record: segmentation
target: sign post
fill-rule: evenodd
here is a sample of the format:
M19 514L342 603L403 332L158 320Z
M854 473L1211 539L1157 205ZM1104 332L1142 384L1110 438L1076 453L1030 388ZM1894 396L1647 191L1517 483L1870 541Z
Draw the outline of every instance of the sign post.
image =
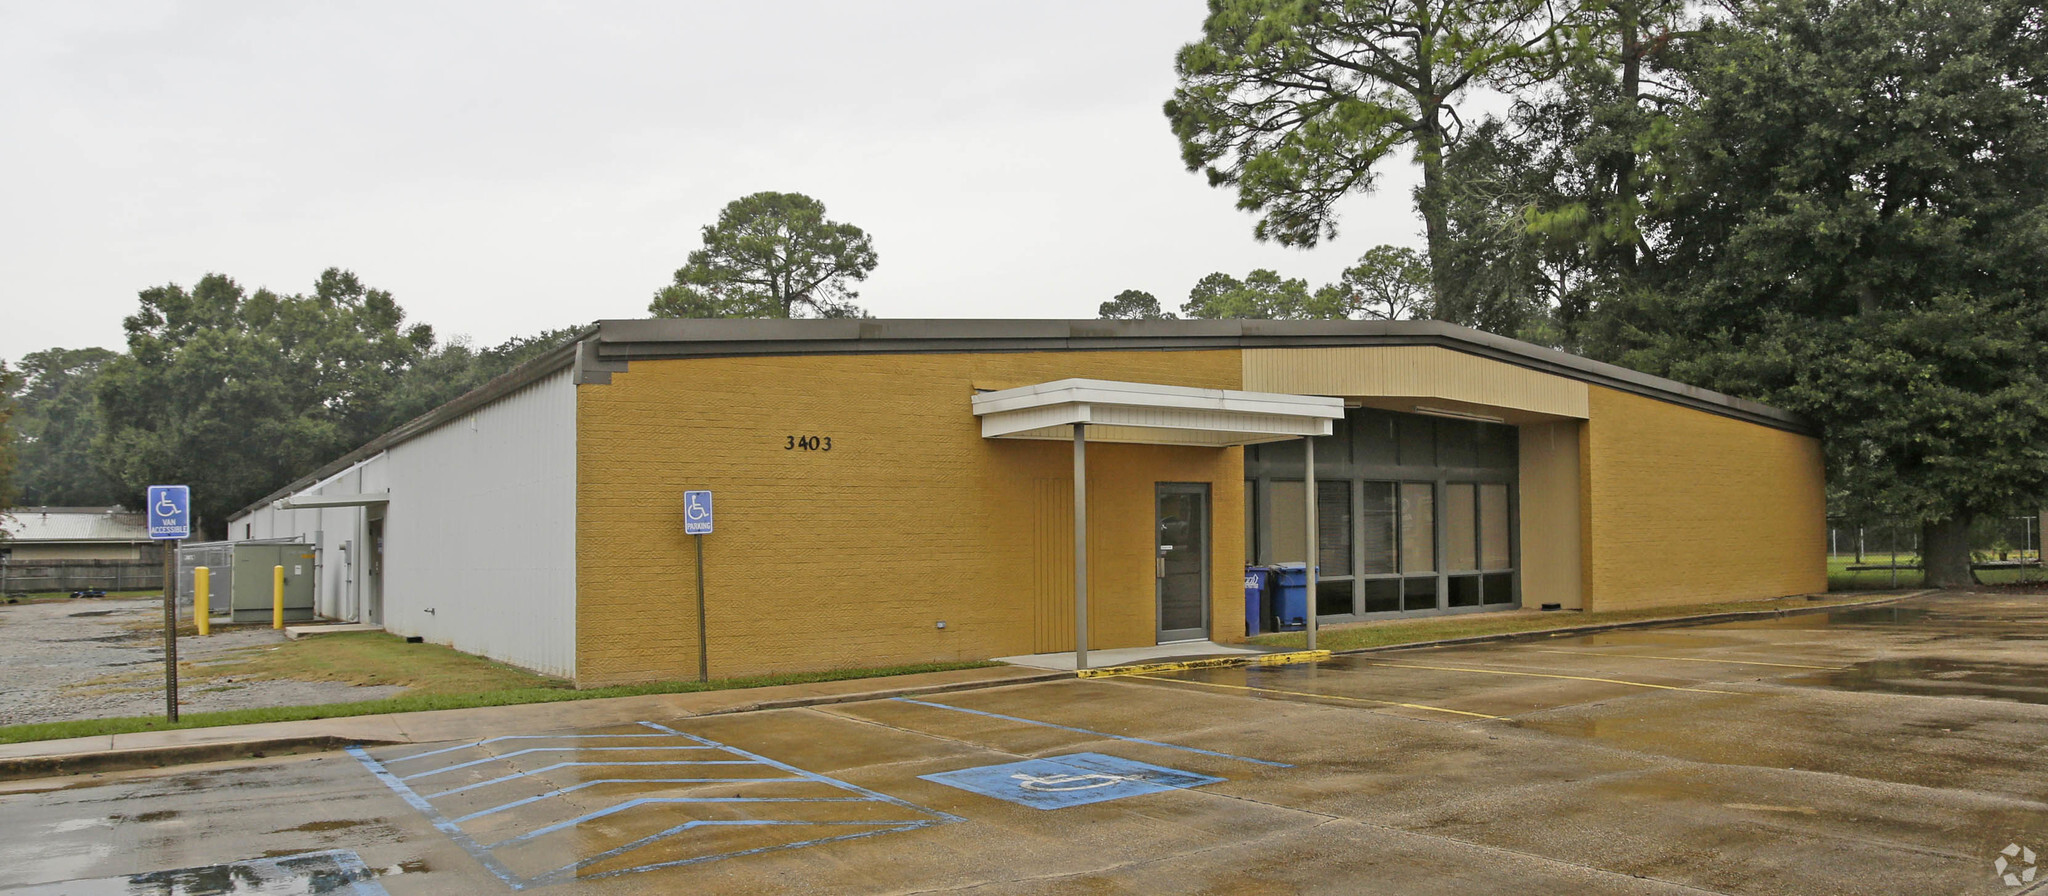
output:
M694 537L696 552L697 605L697 622L699 638L699 682L708 682L708 642L707 638L703 536L713 531L713 496L710 490L687 490L685 494L685 533Z
M178 721L177 678L177 614L176 605L177 583L176 566L179 541L190 536L191 509L189 489L186 485L149 486L146 494L148 534L151 539L163 542L164 566L163 589L165 661L166 669L166 721Z

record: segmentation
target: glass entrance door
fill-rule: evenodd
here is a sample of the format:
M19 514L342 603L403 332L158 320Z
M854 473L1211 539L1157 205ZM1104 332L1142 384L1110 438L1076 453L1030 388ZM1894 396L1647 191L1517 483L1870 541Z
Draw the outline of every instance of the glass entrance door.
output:
M1209 493L1207 484L1159 483L1156 487L1156 558L1158 642L1202 639L1208 637L1209 555Z

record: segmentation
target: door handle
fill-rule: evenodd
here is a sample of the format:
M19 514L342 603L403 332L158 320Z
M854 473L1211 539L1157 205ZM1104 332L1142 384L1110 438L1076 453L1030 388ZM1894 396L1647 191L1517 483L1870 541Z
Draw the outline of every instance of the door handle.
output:
M1166 569L1166 558L1160 555L1156 560L1156 577L1161 579L1165 578L1167 574Z

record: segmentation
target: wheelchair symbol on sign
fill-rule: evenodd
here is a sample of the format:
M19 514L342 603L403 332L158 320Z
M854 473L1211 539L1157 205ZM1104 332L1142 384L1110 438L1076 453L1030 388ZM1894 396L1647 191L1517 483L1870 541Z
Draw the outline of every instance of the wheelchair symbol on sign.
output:
M710 534L713 526L713 512L712 491L685 491L685 534Z
M167 518L175 517L181 512L181 508L173 501L168 493L164 493L155 507L156 513L160 516Z

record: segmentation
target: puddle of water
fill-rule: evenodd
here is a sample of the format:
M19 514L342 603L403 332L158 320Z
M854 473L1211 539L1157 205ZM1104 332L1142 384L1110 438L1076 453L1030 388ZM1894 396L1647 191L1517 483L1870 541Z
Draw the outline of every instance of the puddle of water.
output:
M1706 629L1773 629L1818 630L1848 626L1874 626L1907 625L1928 619L1933 614L1929 609L1914 607L1885 607L1848 608L1820 613L1793 615L1774 618L1718 623L1702 627Z
M1922 657L1861 662L1844 669L1780 679L1783 683L1851 691L1930 696L1971 697L2048 705L2048 667L2011 663L1981 663L1950 659Z
M353 851L336 850L115 877L75 880L8 890L16 896L64 896L225 896L250 893L295 896L302 894L346 894L383 893L381 885L368 882L374 875Z

